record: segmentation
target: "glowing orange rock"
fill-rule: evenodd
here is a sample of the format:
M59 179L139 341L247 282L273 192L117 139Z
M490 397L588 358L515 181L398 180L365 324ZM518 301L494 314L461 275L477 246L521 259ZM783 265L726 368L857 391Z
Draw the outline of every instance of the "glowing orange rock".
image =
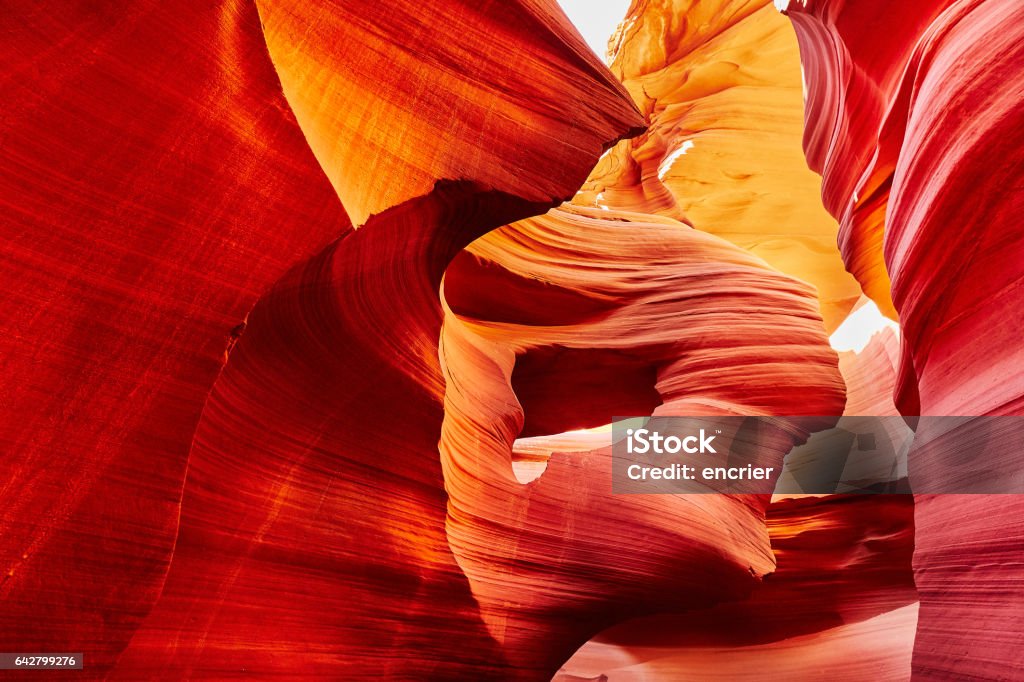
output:
M721 2L695 2L691 0L645 0L633 3L615 41L611 70L620 78L650 122L649 132L620 144L602 158L575 203L604 204L614 208L671 216L726 239L764 258L769 264L816 287L826 328L835 329L862 293L835 250L837 225L821 206L820 181L808 168L800 144L803 125L799 52L792 28L768 0L728 0Z
M1016 413L1024 405L1017 284L1024 276L1019 187L1024 10L1011 0L885 5L812 0L792 9L808 75L807 157L824 175L825 204L841 222L842 255L867 292L903 323L899 370L891 332L839 360L825 338L861 293L834 250L835 226L820 210L817 181L799 158L799 71L789 25L765 1L636 1L619 38L613 79L550 2L442 3L259 0L249 4L17 9L6 14L3 201L0 435L6 462L0 525L0 650L86 651L87 675L115 679L266 677L543 680L607 626L560 675L585 679L633 665L671 677L740 676L767 659L777 677L802 678L849 661L848 676L904 677L912 664L920 676L1009 676L1021 666L1021 505L1012 498L918 496L914 538L911 496L774 500L766 496L613 496L607 435L599 430L613 414L814 414L906 412ZM652 122L650 133L610 150L573 203L536 217L575 192L603 150L642 127L627 90ZM803 433L773 440L765 456L778 460ZM912 549L922 601L919 624L909 566Z
M569 24L554 1L521 0L488 4L459 0L431 10L416 2L257 0L269 48L285 92L313 149L356 225L364 224L369 216L431 191L438 179L471 182L530 201L548 203L571 196L608 142L628 129L639 132L643 124L622 88Z
M833 412L842 404L842 384L816 315L812 291L729 244L670 221L630 222L614 212L575 210L516 224L477 242L446 271L445 299L464 313L479 304L503 321L447 317L442 337L435 241L398 239L413 224L451 227L475 211L441 194L389 211L287 277L259 305L211 397L196 435L177 548L162 598L121 658L115 674L129 680L163 671L203 674L242 667L267 674L288 671L295 661L280 651L307 650L311 674L409 676L427 669L442 679L546 679L600 624L653 609L663 594L655 586L679 586L678 606L697 604L687 585L716 565L716 578L697 601L743 596L772 565L763 519L764 499L702 495L688 503L669 495L658 502L670 515L647 514L641 496L617 500L607 491L606 454L568 460L557 454L539 480L524 487L513 476L507 444L517 433L506 379L479 348L501 349L501 363L512 363L508 342L517 338L535 348L520 358L535 373L513 380L524 401L543 380L544 335L572 337L601 354L650 367L648 389L667 409L799 413L815 395L814 411ZM525 403L536 428L575 423L591 403L580 390L577 402L538 416L539 402ZM660 321L667 315L722 320L714 339L698 324L686 340ZM753 298L766 304L762 316L722 316L722 310ZM372 290L390 305L354 305L346 292ZM619 364L599 364L589 373L611 389ZM631 408L629 387L607 394ZM615 337L596 343L617 325L600 322L610 315L620 320ZM762 363L764 349L778 350L779 362ZM696 256L690 265L679 265L679 248ZM517 525L507 514L518 508L528 512ZM504 454L493 449L498 433L506 439ZM575 319L572 335L556 323ZM646 276L653 260L662 280ZM567 491L587 507L567 505ZM506 307L478 298L493 293Z
M568 206L496 231L475 242L447 271L443 293L449 306L440 343L446 384L441 450L448 496L447 533L454 557L466 575L485 624L511 660L550 673L587 638L624 617L657 611L691 609L745 596L774 565L763 518L769 496L677 495L612 495L611 454L607 433L588 438L559 432L601 426L613 414L827 414L837 412L844 399L834 353L826 344L812 289L774 271L757 258L720 239L670 221L647 222L630 214ZM535 454L547 439L546 469L524 486L514 470L515 438L530 435ZM771 444L777 464L794 443L792 437ZM530 320L523 307L536 309L537 320ZM480 299L483 277L490 299Z

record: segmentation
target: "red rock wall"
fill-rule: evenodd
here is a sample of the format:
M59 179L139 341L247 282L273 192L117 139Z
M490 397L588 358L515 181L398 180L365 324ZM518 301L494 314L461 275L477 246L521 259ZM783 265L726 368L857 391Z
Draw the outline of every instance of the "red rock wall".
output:
M891 279L891 300L903 330L896 404L905 415L1019 415L1024 391L1020 347L1018 282L1024 274L1024 242L1018 221L1024 198L1020 186L1020 159L1024 130L1020 94L1024 73L1024 8L1018 2L855 3L829 2L792 3L790 14L798 33L809 89L805 143L811 165L823 172L826 204L841 222L840 243L847 265L876 300ZM1015 496L943 495L917 497L915 569L922 602L914 655L914 674L922 679L1012 679L1024 668L1024 637L1018 623L1024 598L1022 505ZM911 484L916 460L911 452Z
M0 519L0 648L4 651L89 651L89 667L100 672L112 664L159 595L177 535L181 491L194 432L208 394L258 297L289 267L350 230L350 221L308 148L285 99L262 38L255 8L245 3L163 5L147 2L126 7L29 3L5 8L3 45L5 112L1 123L4 159L0 190L3 200L0 317L3 366L0 419L4 501Z
M437 290L445 263L477 235L570 197L604 148L642 124L631 103L551 3L452 6L451 12L385 11L383 4L285 6L230 3L218 7L137 5L127 8L27 5L5 15L5 89L13 105L3 117L5 221L2 443L5 455L0 637L3 651L85 651L87 675L137 679L292 674L300 665L327 676L434 673L449 678L506 667L485 634L469 647L475 610L443 539L444 498L437 452L442 384L436 348L441 318ZM426 36L453 46L442 58L390 59ZM515 70L496 65L495 26L517 56ZM474 129L464 150L443 133L453 120ZM403 102L400 120L373 122L385 102ZM310 111L301 96L322 79L323 107ZM389 70L360 71L382 44ZM355 123L341 154L326 142ZM290 268L249 320L249 309ZM382 459L392 463L391 477L371 467ZM387 436L365 443L373 423ZM448 653L420 646L426 634ZM343 204L363 227L353 234ZM440 620L454 636L437 637Z

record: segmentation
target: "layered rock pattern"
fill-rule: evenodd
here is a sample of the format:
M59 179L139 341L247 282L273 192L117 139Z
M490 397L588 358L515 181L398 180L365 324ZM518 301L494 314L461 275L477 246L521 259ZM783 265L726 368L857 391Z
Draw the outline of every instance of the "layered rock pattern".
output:
M0 649L6 652L84 651L94 674L110 667L160 593L177 535L180 497L193 435L206 398L255 301L287 268L351 229L349 219L305 142L266 51L255 7L245 2L166 4L146 2L120 8L89 3L25 4L4 11L3 88L8 106L0 125L4 159L0 190L3 199L0 315L1 377L0 448L4 454L0 532Z
M440 448L448 496L447 535L454 557L467 577L486 627L515 661L537 658L552 671L589 637L626 616L701 608L720 600L746 597L775 566L764 521L769 496L687 495L612 495L609 439L558 438L559 433L600 426L618 411L676 415L835 413L843 404L843 386L833 350L826 345L813 291L725 241L670 221L646 222L635 215L566 206L539 218L520 222L479 239L447 269L444 292L447 308L440 352L446 377L445 416ZM525 486L514 474L515 438L529 434L535 448L550 433L546 469ZM777 467L795 440L779 437L770 459ZM729 312L752 303L758 311L739 318ZM537 314L529 318L520 307L528 300Z
M820 679L826 675L848 680L909 679L917 605L910 559L913 548L913 499L909 496L833 496L822 498L792 499L773 503L768 510L767 525L779 567L747 599L685 614L639 618L608 629L575 653L554 680L592 679L602 675L613 681L689 679L733 680L760 679Z
M775 464L810 435L786 417L870 414L1015 414L1022 405L1015 290L1024 268L1018 209L1023 10L1010 0L888 4L834 0L793 3L784 17L764 0L635 0L615 37L610 69L599 63L552 0L424 3L259 0L216 4L26 5L5 13L3 151L0 439L6 459L0 527L0 651L84 651L86 679L400 679L475 680L802 679L1011 678L1021 668L1022 508L1013 498L933 496L612 495L608 423L614 415L776 415L781 426L760 454ZM877 334L862 352L836 354L827 338L865 293L902 328Z
M404 590L437 583L446 597L421 610L425 621L458 608L459 579L444 543L443 498L437 449L442 381L435 351L441 323L437 289L446 262L477 235L570 197L604 148L643 123L624 94L552 4L531 2L451 9L443 18L470 50L391 63L388 81L369 84L366 101L407 101L407 115L390 127L340 107L308 111L290 96L321 76L328 94L362 82L360 55L386 45L398 51L437 31L442 15L398 14L379 4L260 5L139 4L127 10L28 6L7 14L5 89L14 105L3 119L5 200L3 445L7 456L2 550L4 651L85 651L88 675L139 679L226 676L247 670L288 675L300 662L329 677L349 671L368 678L402 662L374 646L373 629L352 614L380 611L373 599L356 604L358 575L373 575L396 600L401 615L379 620L398 644L424 635L402 630L417 610ZM345 479L339 497L395 513L367 517L363 533L350 525L361 505L335 507L316 497L316 475L297 484L304 456L325 452L331 426L311 404L335 415L352 400L385 421L395 394L408 400L399 418L402 455L387 455L387 440L360 446L367 423L352 409L337 448L355 462L391 456L405 483L384 493L381 477L328 469L324 480ZM328 577L342 562L355 577L333 576L327 582L344 586L349 612L335 612L298 566ZM476 136L472 153L425 133L471 114ZM505 25L506 49L518 54L515 71L476 58L495 47L494 26ZM358 120L340 156L316 142ZM435 652L403 664L418 671L461 664ZM489 670L502 666L484 642L478 647L455 646ZM438 95L432 106L402 87L428 80ZM327 508L340 525L317 537L316 510ZM354 542L380 560L376 566L360 562L347 548ZM291 267L291 271L263 301L246 328L250 307ZM328 65L313 46L342 46ZM287 528L289 509L301 513L303 532ZM327 392L322 401L300 376L304 371ZM399 541L391 563L384 528ZM387 388L370 401L359 384ZM238 355L212 388L230 350ZM330 263L350 285L334 287ZM330 639L330 652L317 659L316 644ZM353 235L345 207L363 227ZM410 32L408 20L436 22ZM360 150L386 143L388 155ZM352 643L347 655L337 655L339 641ZM304 29L335 33L311 39ZM332 321L329 300L343 308ZM287 601L279 611L268 594ZM402 132L419 131L415 145Z

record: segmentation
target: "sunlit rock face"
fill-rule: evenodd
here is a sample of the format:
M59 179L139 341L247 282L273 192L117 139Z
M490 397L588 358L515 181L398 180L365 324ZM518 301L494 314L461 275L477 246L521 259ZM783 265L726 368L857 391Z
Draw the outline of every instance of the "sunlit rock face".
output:
M548 203L572 193L612 137L609 132L640 131L642 124L622 88L576 33L554 2L529 0L481 4L470 0L450 1L431 11L413 2L257 0L269 53L279 74L282 88L313 150L356 225L362 225L369 216L429 192L438 179L466 180L531 201Z
M1024 122L1020 94L1024 71L1024 7L1018 2L847 3L814 1L788 8L800 41L808 88L806 145L810 164L823 173L825 204L841 222L840 245L847 265L882 308L891 279L891 303L901 322L903 347L896 404L905 415L1018 415L1024 402L1024 365L1020 361L1020 282L1024 274L1024 242L1018 221L1024 198L1019 181ZM1017 497L973 495L917 498L915 567L922 600L913 669L922 679L955 678L1011 679L1024 667L1024 636L1018 623L1024 597L1020 567L1024 557L1024 505ZM1019 450L1019 438L1012 438L1007 447ZM910 463L913 484L916 463L912 451Z
M613 42L613 59L610 66L650 121L649 131L612 149L599 163L575 203L604 203L617 208L669 216L726 239L763 258L774 267L816 287L827 329L835 329L862 293L835 250L837 224L822 207L820 179L808 169L801 147L803 109L799 52L792 26L767 0L728 0L721 2L682 0L644 0L633 3Z

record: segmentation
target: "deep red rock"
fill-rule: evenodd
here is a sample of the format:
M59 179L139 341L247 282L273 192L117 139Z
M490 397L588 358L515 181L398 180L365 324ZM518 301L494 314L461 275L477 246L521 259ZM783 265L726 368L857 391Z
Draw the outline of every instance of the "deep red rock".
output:
M3 210L0 267L0 355L3 359L0 420L4 501L0 516L0 650L87 652L87 669L97 676L109 667L159 595L177 534L181 491L193 434L207 395L258 296L289 267L350 229L345 213L310 151L282 93L263 41L255 8L243 2L165 5L145 1L129 7L25 4L5 10L2 85L7 104L0 125L4 160L0 183Z

